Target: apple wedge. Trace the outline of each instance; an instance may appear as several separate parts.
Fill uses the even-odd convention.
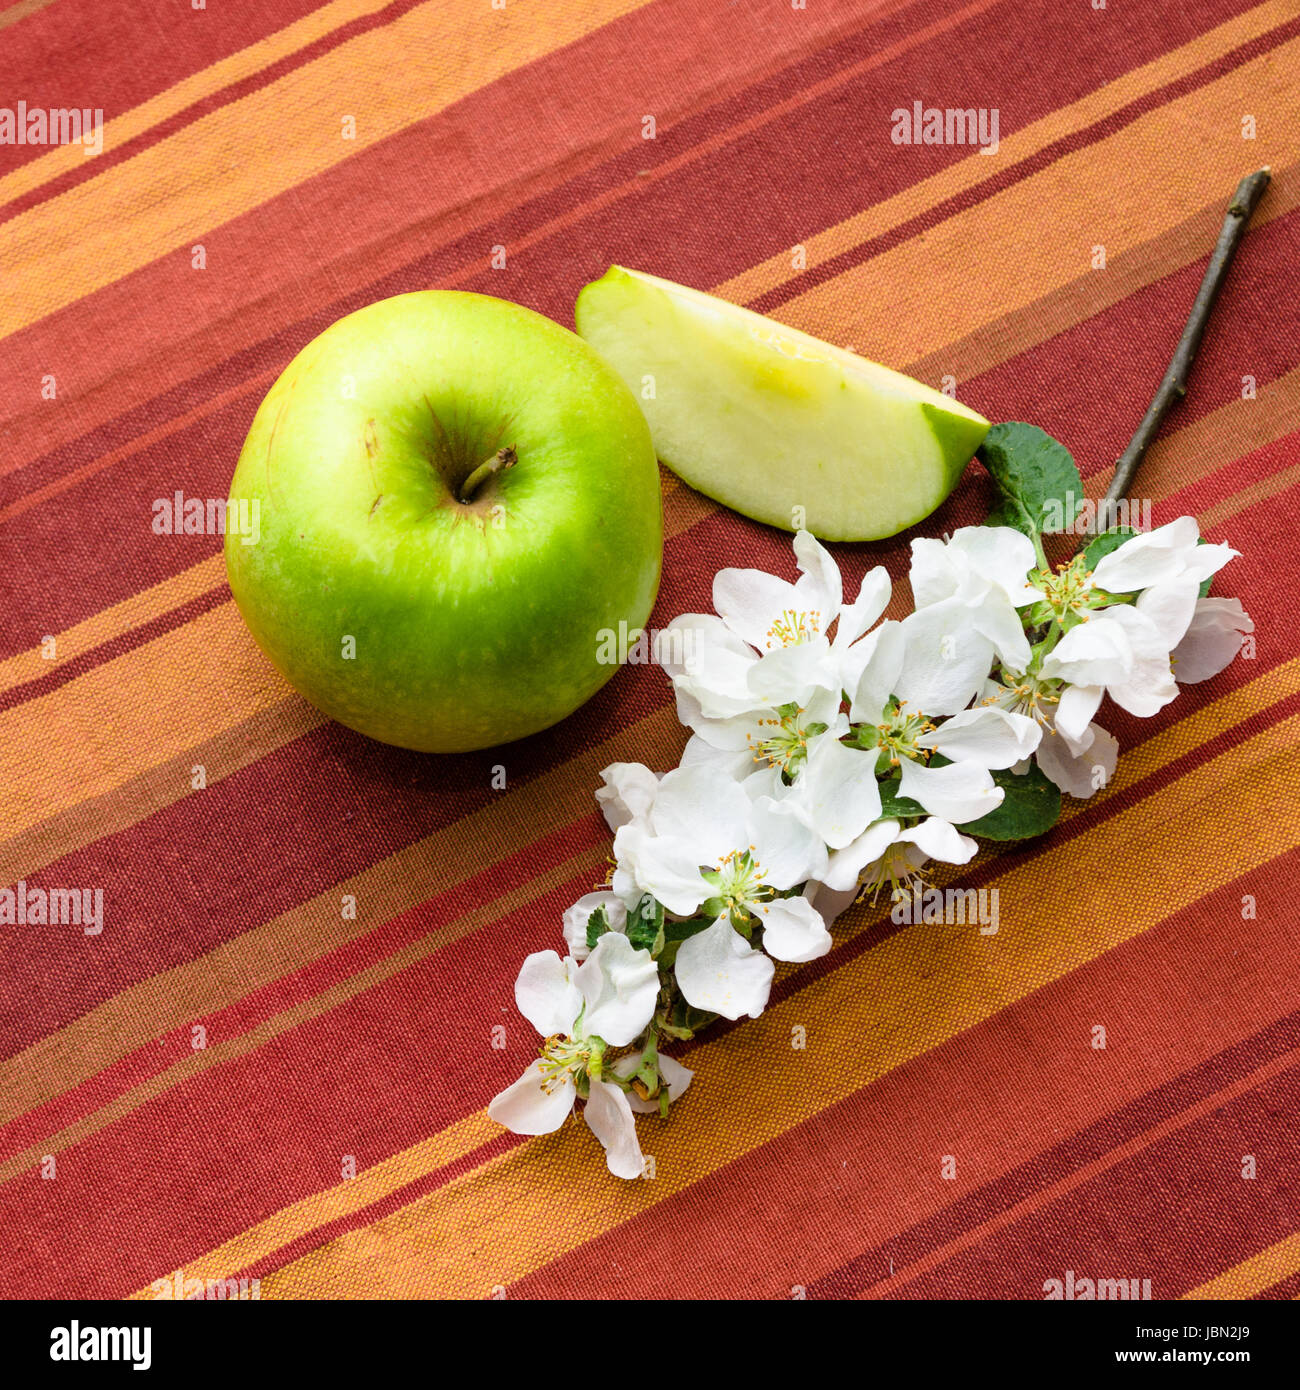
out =
[[[694,488],[747,516],[790,531],[803,527],[824,540],[868,540],[891,536],[927,516],[947,497],[989,428],[989,422],[971,409],[915,380],[716,297],[637,271],[615,266],[580,292],[575,311],[577,331],[622,377],[642,405],[660,460]]]

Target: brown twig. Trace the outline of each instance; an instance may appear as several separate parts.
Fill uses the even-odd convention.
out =
[[[1128,495],[1139,466],[1170,408],[1186,395],[1188,376],[1227,273],[1250,218],[1271,181],[1270,169],[1266,166],[1241,180],[1226,212],[1225,219],[1202,282],[1177,347],[1159,387],[1133,437],[1116,464],[1114,478],[1097,507],[1096,518],[1084,539],[1110,528],[1116,503]]]

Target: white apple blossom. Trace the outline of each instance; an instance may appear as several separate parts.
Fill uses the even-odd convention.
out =
[[[585,1120],[604,1146],[610,1171],[620,1177],[640,1177],[642,1162],[631,1108],[622,1086],[600,1079],[604,1048],[628,1046],[646,1029],[654,1015],[660,987],[658,968],[648,952],[634,947],[625,935],[607,931],[583,964],[549,950],[528,955],[516,981],[515,996],[519,1010],[546,1040],[538,1060],[531,1063],[520,1078],[492,1099],[487,1110],[492,1119],[519,1134],[536,1135],[558,1130],[583,1089],[586,1101]]]
[[[1196,597],[1196,581],[1174,580],[1143,592],[1134,605],[1120,604],[1093,610],[1086,620],[1071,628],[1041,663],[1042,677],[1060,679],[1087,692],[1078,696],[1079,716],[1091,717],[1106,692],[1122,708],[1139,717],[1150,717],[1176,697],[1177,691],[1170,665],[1170,652],[1178,645],[1190,624]]]
[[[892,692],[902,700],[925,709],[932,717],[955,714],[967,707],[987,677],[994,657],[1016,670],[1025,669],[1032,656],[1018,609],[1038,601],[1043,594],[1026,580],[1036,560],[1033,544],[1022,533],[1007,527],[969,527],[958,530],[948,542],[922,538],[913,539],[910,577],[916,608],[902,623],[903,661]]]
[[[806,706],[818,691],[838,692],[843,686],[840,668],[854,643],[878,620],[888,603],[892,586],[883,565],[866,574],[854,603],[844,604],[840,570],[829,553],[811,534],[799,530],[792,541],[801,577],[793,583],[755,569],[724,569],[714,577],[713,596],[717,615],[688,614],[669,623],[668,634],[680,630],[682,641],[663,644],[671,652],[675,645],[691,652],[691,661],[663,662],[678,690],[692,697],[698,719],[723,719],[793,703]]]
[[[892,698],[889,692],[897,690],[906,659],[906,622],[899,624],[886,623],[866,640],[873,646],[851,693],[850,719],[857,725],[859,742],[869,734],[877,751],[877,769],[882,773],[897,765],[900,777],[899,795],[916,800],[929,814],[957,823],[979,818],[997,808],[1004,797],[989,771],[1008,768],[1032,754],[1041,733],[1032,719],[994,707],[964,710],[936,725],[928,710]],[[951,760],[946,766],[929,767],[926,760],[933,751]],[[980,680],[988,676],[987,665]]]
[[[704,908],[715,915],[715,925],[686,939],[678,949],[675,970],[683,995],[693,1006],[733,1018],[762,1012],[772,974],[771,958],[802,962],[826,953],[832,942],[822,920],[804,899],[779,895],[817,876],[828,856],[823,839],[786,805],[767,796],[751,797],[741,785],[718,777],[705,765],[679,768],[663,777],[648,826],[625,825],[616,833],[614,889],[628,903],[648,891],[670,912],[685,916]],[[732,923],[756,920],[763,928],[763,951],[754,950]]]
[[[602,786],[596,790],[595,797],[611,830],[616,831],[623,825],[635,822],[643,823],[648,815],[658,789],[660,777],[641,763],[614,763],[601,771]]]
[[[832,854],[819,882],[829,894],[858,894],[863,891],[876,893],[888,885],[890,893],[910,887],[927,861],[932,859],[953,864],[965,864],[979,849],[976,841],[959,833],[952,824],[939,817],[931,816],[906,829],[899,819],[884,819],[873,824],[852,844]],[[821,892],[815,894],[815,901],[822,902]]]

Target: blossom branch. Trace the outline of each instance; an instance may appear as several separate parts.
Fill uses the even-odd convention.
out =
[[[1097,507],[1095,522],[1085,535],[1085,540],[1112,525],[1116,504],[1128,495],[1139,467],[1171,407],[1186,395],[1188,377],[1218,296],[1250,218],[1270,183],[1271,172],[1267,165],[1241,180],[1226,213],[1224,222],[1179,343],[1157,391],[1130,442],[1118,460],[1112,482]]]

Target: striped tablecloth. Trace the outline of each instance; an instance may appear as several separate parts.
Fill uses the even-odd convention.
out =
[[[1297,719],[1295,511],[1300,483],[1300,5],[1297,1],[813,0],[215,0],[204,8],[139,0],[10,0],[0,11],[0,106],[103,111],[102,145],[0,145],[0,884],[102,890],[103,927],[0,925],[0,1293],[126,1297],[232,1278],[264,1297],[441,1296],[1040,1297],[1051,1278],[1149,1278],[1155,1297],[1300,1292]],[[1187,511],[1242,552],[1215,589],[1240,596],[1257,623],[1257,651],[1145,723],[1108,711],[1122,748],[1117,781],[1037,844],[980,857],[960,881],[1000,890],[1000,932],[891,923],[882,905],[842,917],[830,956],[783,972],[764,1016],[707,1036],[689,1055],[697,1082],[667,1122],[642,1122],[654,1180],[617,1182],[580,1122],[539,1141],[505,1134],[483,1109],[537,1045],[511,998],[523,954],[557,945],[560,910],[604,876],[610,838],[592,798],[599,768],[618,759],[673,766],[684,742],[661,671],[630,666],[565,724],[503,752],[436,758],[383,748],[326,721],[285,685],[253,645],[229,596],[218,536],[155,533],[157,499],[223,497],[256,403],[295,350],[341,314],[389,293],[445,285],[513,298],[569,324],[577,288],[616,261],[720,293],[938,385],[945,376],[990,419],[1032,419],[1068,443],[1096,495],[1161,375],[1236,180],[1265,163],[1276,177],[1238,257],[1192,383],[1138,480],[1157,524]],[[664,475],[667,551],[655,623],[707,605],[713,571],[736,562],[791,572],[788,538],[721,509]],[[894,113],[915,104],[997,112],[998,148],[896,143]],[[979,520],[988,484],[975,467],[921,534]],[[908,538],[835,550],[852,584],[875,562],[906,573]]]

